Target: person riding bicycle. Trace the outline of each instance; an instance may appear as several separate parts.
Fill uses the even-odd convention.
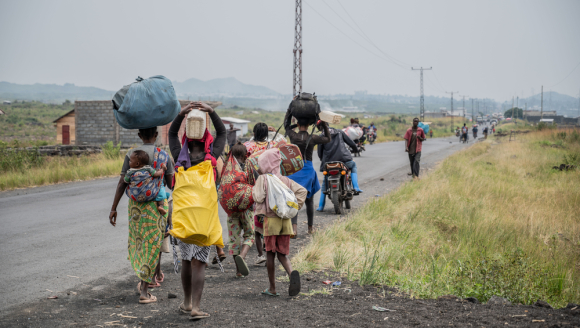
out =
[[[467,141],[468,127],[467,129],[465,122],[462,128],[461,127],[462,138],[461,140]]]
[[[350,170],[353,187],[357,193],[363,193],[358,184],[357,166],[351,155],[351,152],[346,147],[347,144],[353,151],[356,150],[357,146],[353,140],[352,140],[341,130],[329,128],[331,139],[330,143],[318,145],[318,156],[321,161],[320,171],[324,171],[327,163],[337,161],[344,163]],[[323,192],[320,197],[319,208],[316,210],[320,212],[324,210],[325,204],[326,196]],[[322,191],[325,192],[327,185],[327,179],[325,175],[322,186]]]

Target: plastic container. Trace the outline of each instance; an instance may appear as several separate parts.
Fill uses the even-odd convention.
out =
[[[323,121],[332,124],[338,124],[340,123],[342,118],[344,118],[344,115],[334,113],[330,111],[321,111],[319,114],[319,118]]]
[[[199,139],[203,138],[206,129],[206,125],[207,117],[206,113],[201,111],[202,110],[194,109],[187,114],[186,123],[186,134],[189,139]]]
[[[362,137],[363,133],[362,128],[350,126],[342,130],[347,134],[348,137],[354,141],[359,139]]]

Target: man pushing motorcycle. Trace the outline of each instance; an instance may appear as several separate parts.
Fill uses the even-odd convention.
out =
[[[349,168],[352,182],[355,193],[362,193],[363,191],[359,188],[358,181],[357,167],[351,155],[351,153],[346,147],[345,143],[356,152],[357,145],[341,130],[329,128],[331,139],[330,143],[318,145],[318,155],[321,161],[320,171],[324,171],[326,167],[326,163],[333,162],[342,162],[345,166]],[[322,186],[323,193],[320,198],[320,202],[317,211],[322,212],[325,206],[326,196],[324,192],[327,190],[327,176],[325,176]]]

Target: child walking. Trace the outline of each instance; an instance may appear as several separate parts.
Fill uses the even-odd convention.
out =
[[[263,226],[264,238],[267,260],[267,268],[269,280],[269,287],[261,293],[270,296],[279,296],[276,290],[275,281],[275,260],[276,256],[290,277],[289,296],[296,296],[300,291],[300,277],[298,271],[292,271],[290,260],[288,259],[290,243],[290,237],[293,233],[291,220],[279,218],[270,208],[268,201],[267,174],[271,174],[277,177],[292,190],[297,200],[300,209],[303,205],[307,195],[307,190],[295,182],[280,174],[280,168],[281,156],[278,148],[268,150],[261,154],[258,160],[258,164],[262,174],[257,179],[252,193],[255,204],[255,214],[263,217],[264,222]]]
[[[246,165],[247,156],[247,149],[242,143],[238,142],[231,149],[230,155],[223,169],[220,187],[218,193],[218,198],[223,209],[228,214],[227,225],[229,237],[229,254],[234,256],[237,271],[235,277],[246,277],[249,273],[249,269],[245,261],[246,256],[254,242],[254,217],[252,191],[254,180],[253,172],[250,165]]]

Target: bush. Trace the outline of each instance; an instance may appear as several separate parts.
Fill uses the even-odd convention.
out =
[[[0,141],[0,173],[9,172],[22,172],[28,169],[42,166],[45,162],[45,158],[38,152],[36,148],[31,150],[23,149],[18,149],[18,142],[14,142],[16,147],[12,148],[9,148],[7,143]]]
[[[116,147],[112,141],[109,141],[102,146],[103,154],[107,159],[116,159],[121,157],[120,149],[121,145],[120,141]]]

